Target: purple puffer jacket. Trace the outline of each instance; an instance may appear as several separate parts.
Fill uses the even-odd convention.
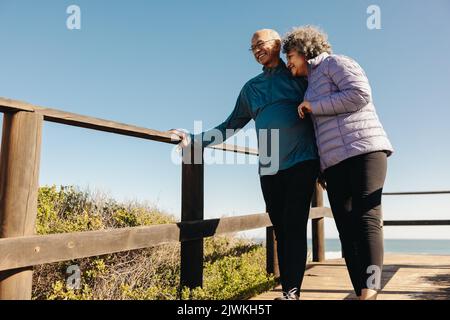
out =
[[[374,104],[372,102],[371,89],[367,78],[362,68],[353,60],[345,56],[323,53],[315,58],[308,61],[308,88],[305,94],[305,100],[311,102],[312,114],[322,171],[344,160],[354,156],[376,151],[386,151],[389,157],[392,153],[393,148],[377,116]]]

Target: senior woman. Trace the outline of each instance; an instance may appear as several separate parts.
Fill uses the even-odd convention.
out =
[[[310,115],[313,120],[323,176],[326,181],[326,186],[331,207],[342,245],[348,270],[356,294],[361,300],[375,299],[380,286],[384,252],[383,245],[383,229],[381,205],[382,191],[387,171],[387,157],[392,154],[393,149],[379,120],[372,100],[371,87],[363,69],[352,58],[333,54],[325,33],[313,26],[295,28],[283,39],[283,51],[287,57],[289,69],[294,76],[308,76],[308,84],[304,102],[299,105],[298,110],[300,118]]]

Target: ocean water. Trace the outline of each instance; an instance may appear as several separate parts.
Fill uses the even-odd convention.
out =
[[[384,249],[385,253],[395,253],[418,254],[441,255],[450,255],[450,240],[419,239],[384,239]],[[336,257],[341,257],[341,245],[339,239],[326,239],[325,247],[326,257],[329,258]],[[311,239],[309,239],[309,247],[311,247]]]
[[[443,240],[421,239],[384,239],[384,253],[401,253],[424,254],[450,255],[450,240]],[[325,252],[341,252],[341,244],[339,239],[325,239]],[[311,238],[308,241],[310,248],[311,246]]]
[[[419,239],[384,239],[384,247],[385,253],[393,253],[416,254],[441,255],[450,255],[450,240]],[[342,256],[341,251],[340,239],[325,239],[325,245],[326,259],[340,258]],[[312,249],[312,243],[311,239],[308,239],[308,247]],[[256,241],[265,242],[261,238]]]

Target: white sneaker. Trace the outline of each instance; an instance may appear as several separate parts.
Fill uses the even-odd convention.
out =
[[[287,292],[283,291],[282,296],[282,297],[275,298],[274,300],[299,300],[298,288],[293,288]]]

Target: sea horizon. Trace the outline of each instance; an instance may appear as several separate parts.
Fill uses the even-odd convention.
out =
[[[394,253],[401,254],[413,254],[436,255],[450,255],[450,239],[384,239],[384,250],[386,254]],[[327,238],[325,241],[325,247],[326,259],[340,258],[342,256],[340,240],[337,238]],[[261,238],[253,238],[252,240],[265,245],[265,239]],[[308,237],[308,249],[311,250],[312,246],[312,239]]]

